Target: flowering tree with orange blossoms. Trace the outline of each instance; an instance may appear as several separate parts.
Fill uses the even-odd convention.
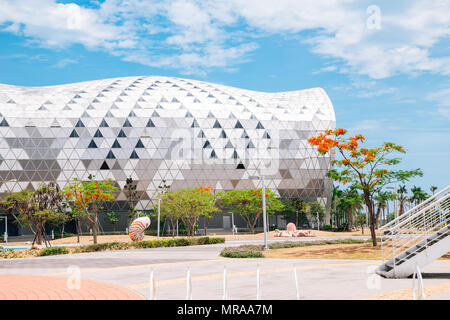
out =
[[[340,128],[334,130],[327,130],[320,133],[316,136],[310,137],[308,141],[312,146],[316,147],[318,152],[323,155],[333,151],[331,150],[336,149],[342,159],[331,161],[332,169],[328,171],[328,176],[335,181],[346,184],[350,183],[356,188],[362,190],[364,201],[369,214],[369,224],[373,245],[377,246],[376,232],[375,234],[376,224],[374,205],[374,196],[383,189],[386,185],[398,182],[404,182],[415,176],[423,176],[423,172],[419,169],[405,171],[388,169],[390,166],[394,166],[400,163],[400,158],[390,157],[393,153],[405,153],[404,147],[391,142],[384,142],[381,146],[372,148],[361,147],[365,140],[365,137],[359,134],[353,136],[345,137],[347,130]]]
[[[82,181],[74,178],[72,183],[68,185],[64,188],[65,194],[68,200],[73,203],[75,210],[89,221],[92,227],[93,237],[93,243],[97,243],[98,219],[98,212],[102,209],[104,204],[114,200],[114,191],[119,189],[114,186],[113,180],[109,179],[105,181],[95,181],[97,180]]]

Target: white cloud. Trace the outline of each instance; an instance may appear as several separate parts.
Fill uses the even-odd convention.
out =
[[[396,89],[391,87],[391,88],[380,89],[368,90],[361,91],[355,96],[362,98],[370,98],[377,97],[383,95],[395,93]]]
[[[381,29],[368,29],[367,22],[370,17],[365,10],[373,1],[339,0],[212,0],[208,1],[192,0],[107,0],[96,6],[85,7],[71,3],[67,4],[56,3],[56,0],[0,0],[0,30],[22,35],[46,47],[62,47],[80,43],[90,49],[101,49],[127,60],[154,66],[179,68],[189,73],[218,67],[227,69],[248,59],[249,53],[257,49],[254,38],[272,35],[293,35],[310,45],[313,53],[333,59],[334,64],[321,71],[334,71],[367,76],[373,79],[380,79],[403,73],[411,74],[430,72],[450,75],[450,56],[433,54],[433,48],[450,35],[450,1],[441,0],[391,1],[379,1]]]
[[[73,59],[69,58],[59,60],[56,64],[53,65],[54,68],[63,68],[70,64],[74,64],[78,63],[78,60]]]
[[[428,100],[433,101],[439,106],[438,111],[439,115],[443,116],[448,119],[450,119],[450,87],[447,87],[430,94],[427,97]]]

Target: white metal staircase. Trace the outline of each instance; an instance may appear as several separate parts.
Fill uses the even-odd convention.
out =
[[[450,186],[447,187],[430,198],[409,210],[397,218],[380,228],[381,234],[381,244],[383,264],[377,269],[377,273],[382,276],[390,278],[403,278],[412,275],[418,266],[422,268],[450,251]]]

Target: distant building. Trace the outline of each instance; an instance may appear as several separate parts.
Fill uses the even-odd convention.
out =
[[[249,176],[264,175],[266,186],[283,197],[299,197],[329,205],[332,184],[325,175],[329,168],[330,156],[320,156],[308,143],[306,139],[320,131],[335,128],[335,116],[331,102],[324,90],[320,88],[278,93],[255,92],[201,81],[159,76],[143,76],[100,80],[46,87],[22,87],[0,84],[0,197],[7,191],[18,191],[23,188],[35,189],[42,181],[56,181],[63,187],[74,178],[87,179],[90,174],[97,179],[113,179],[121,190],[111,208],[117,211],[127,211],[126,195],[123,188],[129,176],[136,182],[139,199],[137,209],[145,209],[164,181],[173,190],[187,187],[212,186],[216,191],[261,187],[261,180],[251,180]]]

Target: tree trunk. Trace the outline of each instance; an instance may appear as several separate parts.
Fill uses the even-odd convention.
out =
[[[42,231],[40,227],[40,226],[37,225],[36,228],[35,240],[37,245],[42,245]]]
[[[76,222],[77,236],[77,243],[80,243],[80,233],[81,229],[80,222],[79,218],[76,218]]]
[[[97,244],[97,230],[98,226],[97,228],[98,223],[97,218],[97,214],[95,211],[94,215],[92,227],[93,229],[93,243],[96,244]]]
[[[359,215],[360,224],[362,232],[362,235],[364,235],[364,215]]]
[[[299,215],[298,211],[299,211],[297,208],[296,213],[296,225],[295,223],[296,227],[297,229],[298,227],[298,213]]]
[[[351,212],[352,214],[351,206],[349,206],[348,211],[348,222],[347,231],[351,232],[349,231],[351,231],[352,223],[352,217]]]
[[[379,218],[381,211],[381,205],[379,204],[377,208],[375,219],[376,224],[376,228],[378,228]]]
[[[371,199],[370,198],[370,193],[366,190],[363,191],[364,196],[364,200],[368,210],[369,214],[369,227],[371,234],[372,242],[373,246],[377,246],[377,242],[375,224],[375,217],[373,204]]]
[[[206,236],[207,234],[208,222],[206,217],[204,217],[204,225],[203,223],[204,235]]]

